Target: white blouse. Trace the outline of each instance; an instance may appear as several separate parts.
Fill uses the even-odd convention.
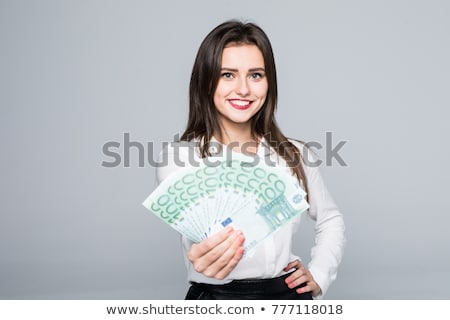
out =
[[[314,298],[319,299],[323,297],[330,285],[336,278],[338,267],[341,261],[345,245],[345,227],[342,215],[338,209],[327,189],[317,166],[304,165],[309,189],[309,208],[306,212],[309,217],[315,221],[315,244],[311,251],[311,260],[307,267],[322,290],[322,294]],[[235,268],[225,279],[221,280],[207,277],[195,271],[193,266],[187,258],[187,252],[193,243],[188,239],[182,236],[182,245],[184,258],[188,273],[188,281],[212,284],[222,284],[239,279],[272,278],[280,276],[286,273],[283,269],[291,262],[297,259],[302,260],[292,252],[292,245],[293,235],[298,229],[301,219],[300,214],[290,222],[266,238],[249,254],[244,256]],[[160,155],[160,164],[155,171],[158,184],[171,174],[185,166],[189,166],[200,161],[199,153],[195,142],[176,142],[164,147]],[[260,158],[265,158],[278,166],[283,167],[292,175],[283,158],[277,155],[273,149],[269,147],[264,139],[259,144],[257,154]],[[303,152],[305,147],[296,141],[291,141],[298,147],[304,157],[308,157],[309,163],[313,163],[314,159],[310,153]],[[227,150],[231,154],[235,151]]]

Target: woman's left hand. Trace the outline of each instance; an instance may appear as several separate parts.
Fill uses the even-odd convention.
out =
[[[286,272],[292,269],[296,269],[290,276],[285,279],[285,281],[289,288],[294,288],[306,282],[306,285],[302,287],[296,289],[296,292],[300,294],[307,292],[311,292],[313,297],[317,296],[321,293],[321,289],[314,279],[310,272],[298,259],[289,263],[284,269]]]

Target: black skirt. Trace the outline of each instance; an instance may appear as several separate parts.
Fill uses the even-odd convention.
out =
[[[185,300],[313,300],[311,292],[299,294],[294,290],[307,284],[305,283],[290,290],[284,280],[290,275],[287,274],[280,277],[269,279],[236,280],[226,284],[216,285],[192,282],[185,298]]]

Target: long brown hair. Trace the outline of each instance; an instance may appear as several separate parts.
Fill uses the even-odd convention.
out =
[[[277,106],[277,80],[274,56],[270,41],[264,31],[254,23],[229,20],[215,27],[205,38],[199,48],[192,71],[189,89],[189,115],[187,127],[180,140],[187,141],[197,139],[203,142],[200,146],[201,157],[209,156],[209,145],[214,133],[218,134],[217,140],[221,141],[221,133],[218,113],[213,100],[220,76],[223,49],[228,45],[233,44],[237,45],[244,44],[256,45],[262,53],[265,64],[265,72],[268,83],[268,90],[266,99],[262,108],[251,119],[252,134],[255,138],[264,137],[268,143],[286,162],[308,193],[308,185],[303,165],[303,159],[299,149],[285,137],[277,125],[275,118],[275,113]]]

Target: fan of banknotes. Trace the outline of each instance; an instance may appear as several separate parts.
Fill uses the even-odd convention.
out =
[[[269,235],[306,210],[309,206],[305,198],[306,194],[294,177],[287,172],[285,168],[270,166],[260,159],[235,154],[231,160],[223,157],[207,157],[197,166],[185,167],[170,175],[153,191],[143,203],[145,207],[176,230],[194,242],[200,242],[229,225],[242,231],[245,237],[244,248],[247,253]]]

